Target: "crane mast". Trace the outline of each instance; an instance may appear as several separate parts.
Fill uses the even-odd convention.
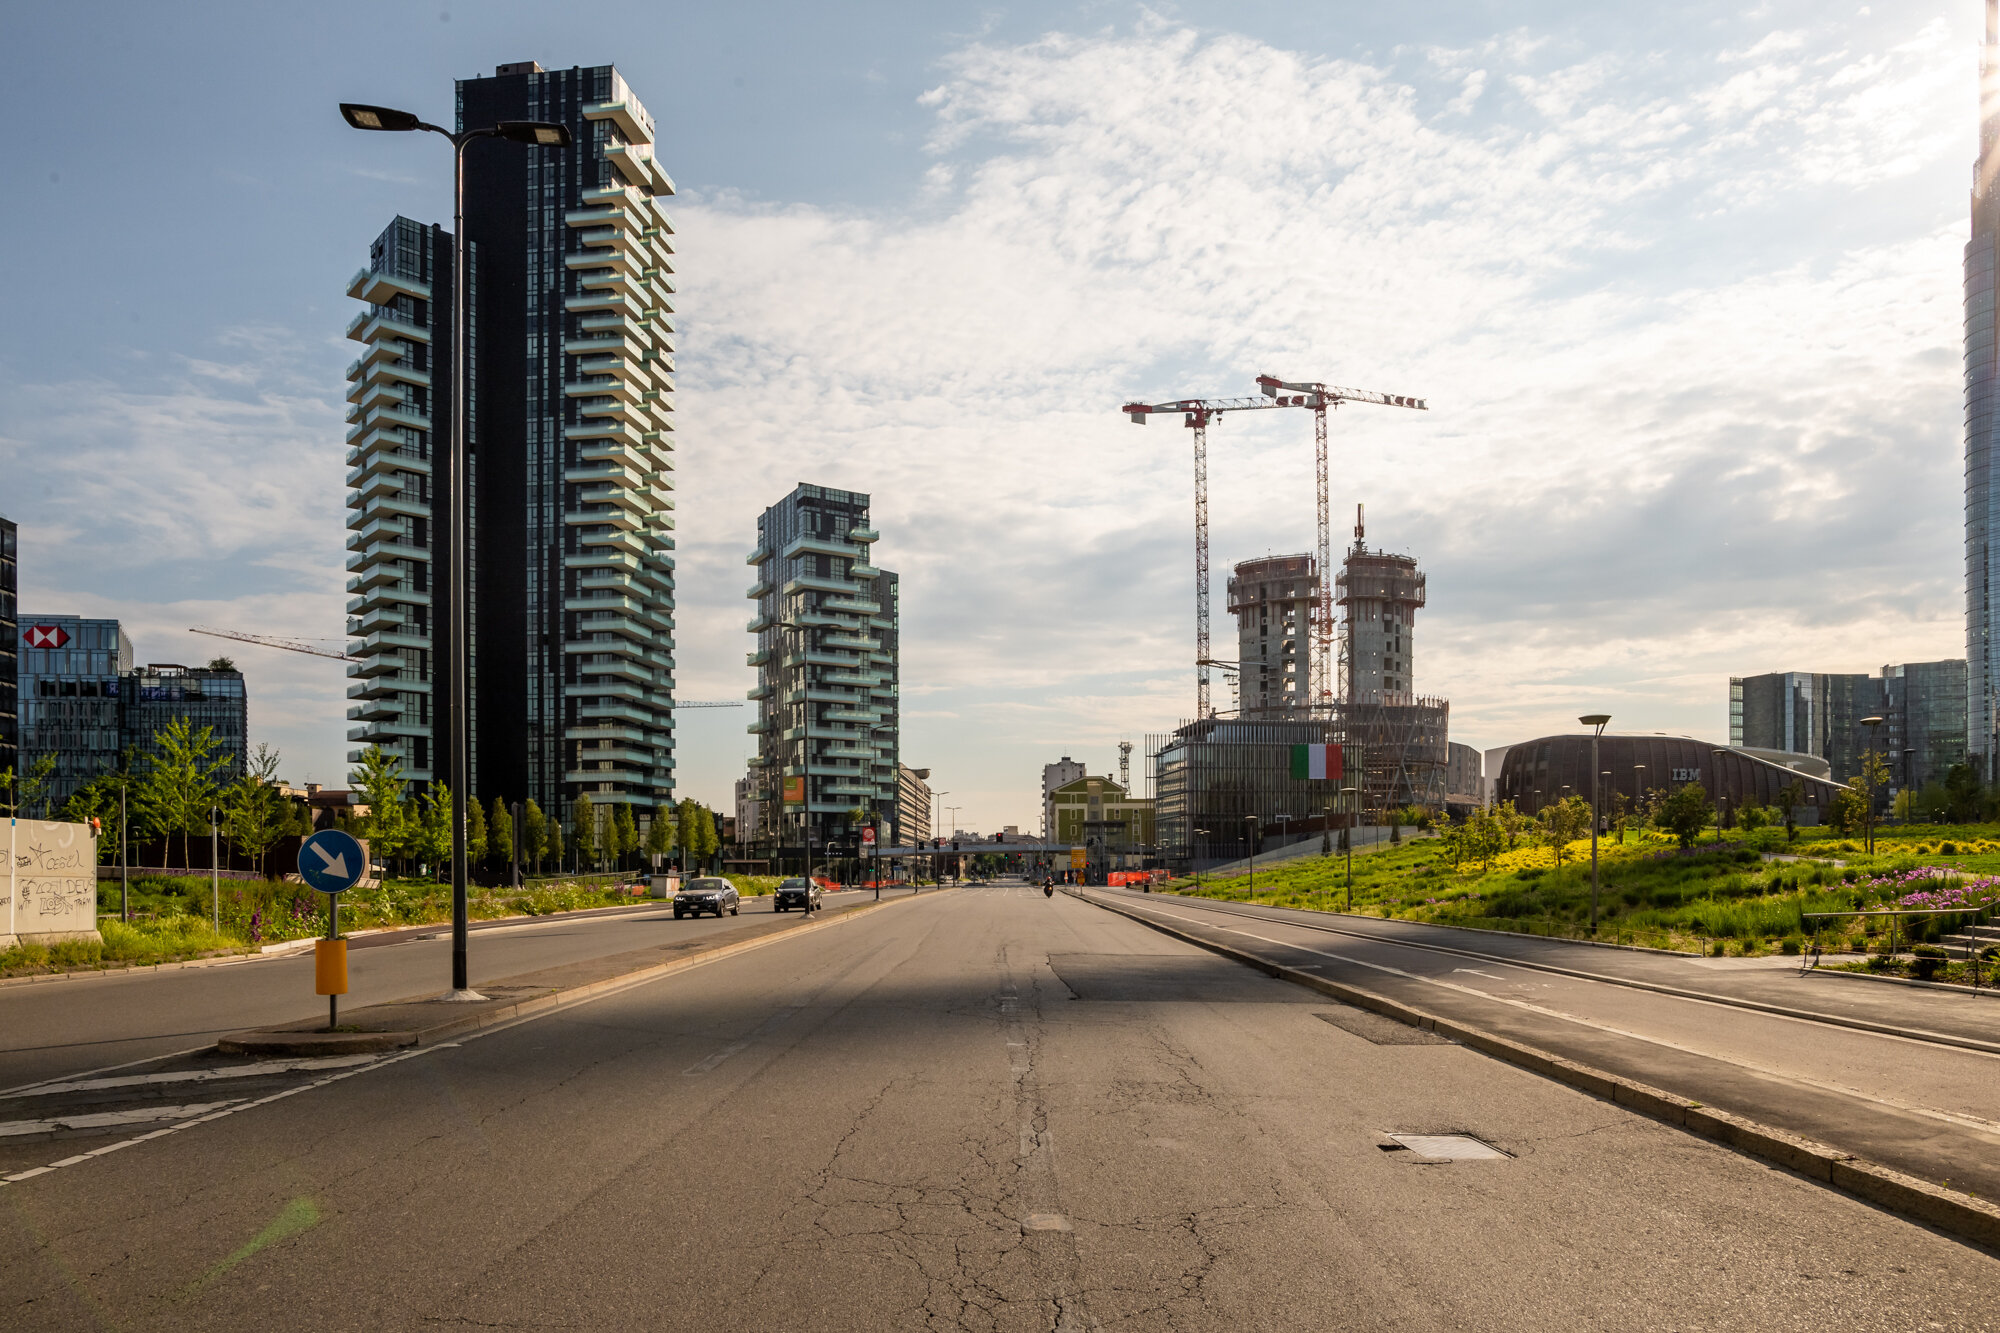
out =
[[[1333,624],[1331,586],[1327,410],[1344,402],[1360,402],[1428,411],[1426,399],[1310,382],[1289,382],[1261,374],[1257,379],[1261,396],[1234,398],[1189,398],[1151,404],[1129,402],[1121,408],[1133,423],[1144,425],[1153,414],[1182,414],[1183,424],[1193,432],[1194,468],[1197,720],[1212,717],[1210,667],[1215,664],[1211,655],[1207,458],[1206,432],[1211,421],[1227,412],[1279,408],[1305,408],[1315,412],[1317,530],[1320,594],[1315,606],[1313,631],[1320,703],[1331,703]]]

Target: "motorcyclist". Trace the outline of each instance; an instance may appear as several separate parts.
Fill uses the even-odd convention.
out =
[[[1046,877],[1043,886],[1045,897],[1052,897],[1054,890],[1054,882],[1052,877]]]

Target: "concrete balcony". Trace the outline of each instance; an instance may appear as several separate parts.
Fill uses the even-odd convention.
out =
[[[627,140],[635,144],[652,144],[654,137],[654,129],[650,116],[634,104],[621,100],[587,104],[581,107],[585,118],[591,120],[610,120]]]
[[[789,597],[800,591],[808,590],[852,594],[859,592],[859,586],[850,580],[814,575],[802,575],[787,579],[782,590],[784,596]]]
[[[849,572],[853,578],[861,580],[872,580],[878,577],[881,571],[877,568],[869,565],[857,563],[851,566]]]
[[[430,330],[389,314],[367,311],[355,317],[346,328],[346,335],[349,339],[367,343],[378,343],[386,339],[402,339],[409,342],[428,343],[432,340]]]
[[[430,284],[410,278],[393,274],[377,272],[364,268],[353,276],[347,289],[347,296],[374,305],[387,305],[399,294],[426,301],[432,300],[432,290]]]
[[[800,554],[813,553],[858,560],[863,558],[863,552],[849,542],[807,535],[795,538],[784,546],[779,555],[788,559]]]
[[[345,563],[345,568],[351,571],[359,570],[368,565],[391,560],[405,560],[429,562],[433,555],[428,549],[392,542],[375,542],[360,547],[350,546],[349,549],[355,552]]]
[[[879,532],[871,527],[853,527],[845,534],[848,540],[855,543],[872,543],[879,540]]]

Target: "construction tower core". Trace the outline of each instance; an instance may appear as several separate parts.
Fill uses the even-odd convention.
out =
[[[1414,612],[1426,604],[1425,578],[1413,557],[1366,549],[1364,524],[1357,518],[1355,543],[1346,554],[1336,582],[1336,601],[1343,608],[1342,641],[1344,700],[1351,704],[1411,705],[1417,701],[1414,690]]]
[[[1313,605],[1318,599],[1321,581],[1316,559],[1308,554],[1268,557],[1237,563],[1227,586],[1227,609],[1237,617],[1241,712],[1244,717],[1302,716],[1313,701],[1311,626]]]

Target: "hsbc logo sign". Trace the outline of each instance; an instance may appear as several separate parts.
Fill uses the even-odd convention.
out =
[[[23,633],[24,640],[29,648],[58,649],[64,647],[71,639],[66,630],[59,626],[49,625],[34,625],[26,628]]]

